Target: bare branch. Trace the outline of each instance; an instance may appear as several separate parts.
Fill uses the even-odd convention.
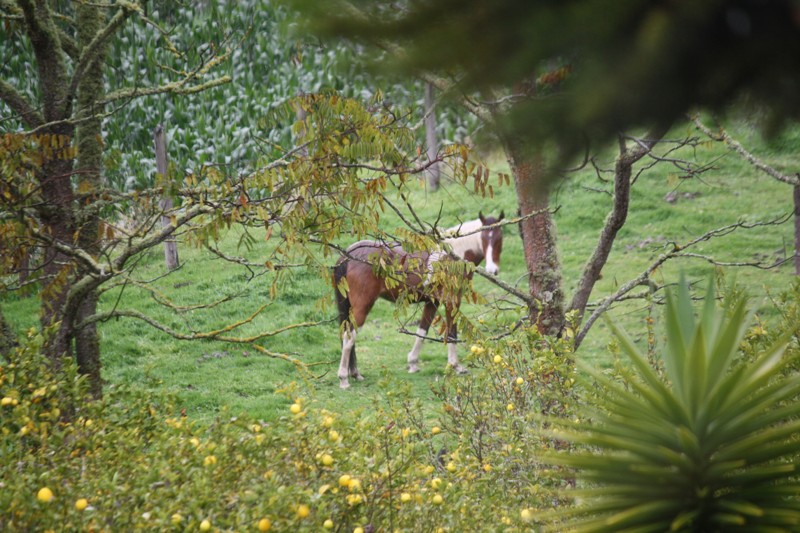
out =
[[[529,307],[535,305],[535,299],[528,294],[521,291],[497,277],[488,273],[483,267],[476,267],[475,271],[480,275],[510,294],[518,298],[527,304]]]
[[[592,291],[609,256],[618,232],[626,222],[629,206],[632,169],[633,164],[649,153],[669,129],[666,125],[649,133],[645,140],[635,139],[636,145],[632,150],[628,148],[622,135],[619,139],[619,148],[620,152],[615,167],[614,191],[612,212],[607,217],[596,246],[591,257],[585,266],[569,308],[570,311],[576,310],[581,318]]]
[[[639,285],[647,284],[652,273],[670,259],[678,257],[697,257],[705,259],[707,258],[698,254],[690,254],[684,251],[704,241],[727,235],[739,229],[752,229],[765,226],[778,225],[786,222],[793,215],[789,213],[768,221],[748,223],[742,221],[710,230],[683,245],[671,244],[672,250],[662,254],[638,276],[623,285],[613,294],[601,300],[595,309],[582,325],[580,332],[576,335],[575,342],[576,349],[582,342],[588,332],[599,317],[608,310],[611,305],[621,300],[623,296]],[[762,269],[764,265],[752,265],[746,264],[736,265],[731,262],[730,266],[757,266]]]
[[[185,85],[185,80],[170,83],[160,86],[147,88],[131,87],[117,90],[107,94],[105,98],[98,102],[98,104],[105,104],[116,101],[121,100],[166,93],[183,95],[201,92],[212,88],[229,83],[233,80],[230,76],[227,75],[195,85]]]
[[[737,141],[731,137],[725,129],[718,125],[718,132],[714,133],[702,123],[698,115],[692,115],[690,118],[697,128],[713,140],[724,142],[728,147],[749,162],[752,166],[777,180],[796,187],[800,185],[800,174],[788,175],[782,173],[773,167],[768,165],[748,151]]]

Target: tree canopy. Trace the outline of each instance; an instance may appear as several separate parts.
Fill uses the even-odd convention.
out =
[[[553,141],[568,154],[582,148],[585,138],[612,140],[619,131],[670,124],[697,105],[719,111],[744,98],[769,110],[766,125],[773,127],[800,111],[797,95],[800,84],[800,5],[790,0],[764,1],[748,0],[679,2],[643,0],[500,0],[488,3],[478,0],[439,0],[403,3],[399,10],[396,2],[357,1],[352,3],[294,1],[312,15],[313,31],[356,39],[397,43],[404,49],[394,64],[408,71],[456,72],[461,88],[488,96],[495,87],[514,88],[507,98],[514,102],[514,112],[505,115],[512,132]],[[553,93],[554,84],[561,85],[555,98],[542,98]]]

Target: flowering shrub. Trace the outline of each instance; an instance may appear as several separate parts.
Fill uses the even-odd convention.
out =
[[[69,361],[58,376],[50,375],[38,354],[39,339],[35,334],[0,367],[0,512],[0,531],[112,531],[142,529],[166,531],[321,531],[447,531],[528,529],[534,510],[554,504],[548,488],[562,483],[536,462],[537,454],[558,444],[538,435],[540,412],[566,414],[571,408],[572,365],[567,342],[544,339],[526,333],[499,342],[474,345],[470,377],[449,376],[435,388],[444,408],[439,419],[433,419],[403,384],[384,382],[385,402],[373,412],[333,413],[319,407],[307,392],[293,386],[284,391],[291,402],[283,417],[267,423],[224,413],[212,424],[201,425],[183,416],[170,399],[138,395],[117,387],[108,387],[103,401],[91,401]],[[67,413],[62,405],[81,406]]]

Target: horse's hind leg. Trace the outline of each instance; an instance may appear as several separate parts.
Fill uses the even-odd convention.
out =
[[[345,389],[349,387],[349,377],[351,368],[355,365],[355,342],[357,330],[348,323],[344,327],[342,334],[342,352],[338,374],[341,389]]]
[[[408,355],[408,373],[414,373],[419,371],[419,356],[424,339],[427,334],[434,317],[437,309],[437,304],[430,302],[426,302],[417,332],[414,344]]]
[[[357,367],[355,344],[358,329],[364,324],[371,305],[365,307],[358,299],[354,303],[351,298],[350,303],[352,307],[353,319],[356,324],[350,324],[349,319],[344,325],[342,335],[342,353],[338,375],[340,382],[340,386],[343,390],[349,387],[349,377],[353,377],[360,381],[364,379]]]
[[[364,380],[364,378],[359,371],[357,367],[356,351],[354,342],[350,352],[349,365],[349,376],[353,377],[357,380],[360,381]]]

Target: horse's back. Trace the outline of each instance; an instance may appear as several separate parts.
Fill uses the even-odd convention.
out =
[[[429,254],[425,252],[413,253],[407,253],[398,243],[386,243],[368,240],[361,240],[349,246],[337,264],[343,265],[346,261],[347,269],[346,276],[351,292],[355,290],[370,300],[373,296],[395,301],[404,287],[413,291],[423,283],[428,267]],[[394,270],[403,280],[399,283],[392,283],[390,288],[386,283],[386,277],[380,274],[381,269],[376,267],[380,262],[384,268],[394,266],[389,270]]]

